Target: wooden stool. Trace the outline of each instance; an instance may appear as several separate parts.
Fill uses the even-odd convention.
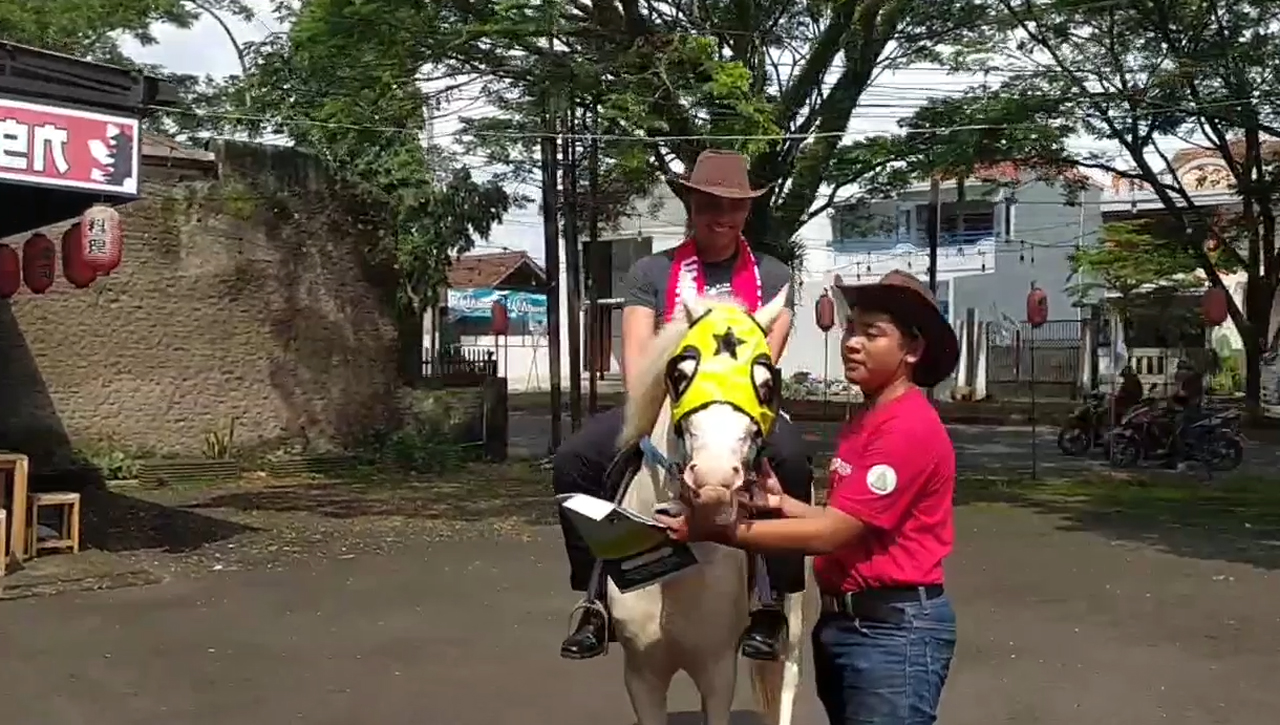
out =
[[[32,556],[38,556],[40,551],[49,550],[64,550],[69,548],[74,553],[78,553],[80,546],[80,507],[81,497],[79,493],[63,492],[34,494],[30,496],[29,551]],[[41,508],[57,508],[61,510],[59,533],[60,538],[42,542],[38,540],[39,514]]]

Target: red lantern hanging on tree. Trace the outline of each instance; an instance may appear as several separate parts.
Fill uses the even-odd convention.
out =
[[[1047,294],[1033,282],[1026,298],[1026,320],[1032,328],[1037,328],[1043,325],[1048,319],[1048,305]]]
[[[495,299],[491,305],[491,334],[497,336],[504,336],[508,334],[510,325],[510,320],[508,311],[506,306],[501,299]]]
[[[103,204],[96,204],[84,213],[81,220],[81,256],[85,263],[99,276],[109,275],[120,263],[122,255],[122,226],[119,214],[113,207]]]
[[[81,243],[82,231],[82,225],[78,223],[68,228],[62,236],[61,245],[63,274],[67,281],[77,288],[82,289],[89,287],[97,278],[96,272],[83,260]]]
[[[52,240],[42,233],[36,233],[24,243],[22,255],[22,270],[23,280],[28,289],[34,293],[41,294],[47,291],[53,284],[55,280],[57,259],[55,246]]]
[[[835,304],[829,293],[825,289],[815,304],[815,313],[816,323],[818,327],[824,334],[830,331],[835,325]]]
[[[1229,315],[1227,294],[1225,289],[1217,286],[1212,286],[1204,292],[1201,302],[1201,310],[1203,321],[1207,326],[1214,327],[1221,325],[1227,320]]]
[[[8,245],[0,245],[0,299],[9,299],[19,291],[22,281],[21,261],[18,252]]]

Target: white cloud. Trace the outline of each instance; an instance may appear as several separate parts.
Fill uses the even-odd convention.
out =
[[[240,73],[240,67],[233,45],[218,22],[206,16],[188,30],[166,25],[157,25],[152,29],[158,43],[145,47],[128,38],[122,44],[124,51],[135,60],[160,65],[172,72],[182,74],[223,76]],[[282,28],[270,17],[270,0],[249,0],[248,4],[257,12],[257,20],[248,23],[232,17],[224,18],[238,42],[257,41]]]

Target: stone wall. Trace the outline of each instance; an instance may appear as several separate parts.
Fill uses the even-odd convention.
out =
[[[123,264],[115,273],[82,291],[61,279],[43,296],[24,290],[0,308],[0,448],[23,450],[46,466],[61,463],[72,446],[101,445],[154,454],[199,454],[206,434],[235,420],[237,448],[333,449],[388,421],[395,408],[395,327],[360,251],[370,238],[328,191],[334,186],[314,161],[294,151],[226,144],[217,148],[218,169],[176,171],[152,166],[144,167],[143,199],[121,209],[126,232]],[[66,226],[43,230],[57,241]],[[23,238],[4,240],[20,248]]]

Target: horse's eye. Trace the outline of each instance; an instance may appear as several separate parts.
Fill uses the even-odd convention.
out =
[[[759,403],[767,407],[773,407],[777,405],[780,392],[780,372],[766,357],[762,356],[753,361],[752,372],[753,386]]]
[[[671,359],[668,364],[665,376],[669,394],[673,401],[678,399],[687,392],[697,371],[699,359],[696,349],[686,348]]]

